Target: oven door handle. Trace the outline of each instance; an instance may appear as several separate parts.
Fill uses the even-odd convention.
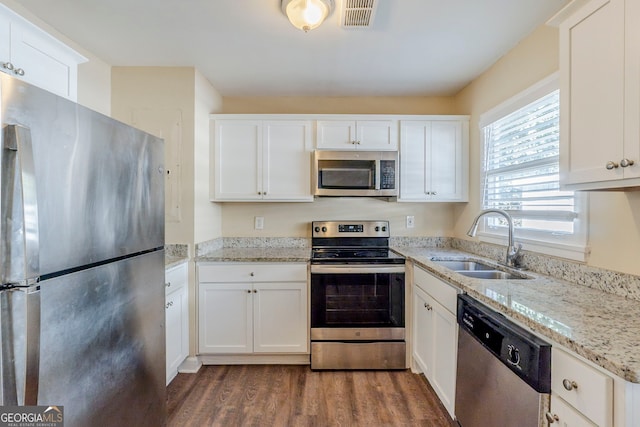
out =
[[[395,265],[391,266],[379,265],[322,265],[312,264],[310,270],[311,274],[364,274],[387,273],[405,273],[405,269],[404,265]]]

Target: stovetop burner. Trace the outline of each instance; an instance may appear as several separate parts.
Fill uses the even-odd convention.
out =
[[[328,221],[312,222],[312,254],[311,263],[316,264],[404,264],[404,258],[389,249],[388,245],[389,231],[388,221],[350,221],[346,222]]]

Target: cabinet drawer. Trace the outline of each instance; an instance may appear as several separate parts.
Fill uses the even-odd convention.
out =
[[[613,422],[613,379],[560,349],[552,348],[552,393],[560,397],[596,424],[602,427],[612,426]],[[562,382],[575,383],[577,387],[569,386],[571,390],[566,389]]]
[[[181,264],[170,268],[165,271],[165,294],[168,294],[182,287],[187,285],[188,280],[187,263],[185,262]]]
[[[206,264],[198,266],[199,282],[202,283],[231,282],[275,282],[307,281],[307,263],[266,264],[250,263],[244,264]]]
[[[455,314],[457,310],[457,296],[458,290],[454,287],[437,278],[419,267],[414,267],[414,282],[417,286],[430,295],[450,312]]]

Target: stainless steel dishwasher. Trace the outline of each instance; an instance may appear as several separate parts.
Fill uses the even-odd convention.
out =
[[[503,426],[508,427],[536,427],[544,425],[544,414],[548,412],[551,374],[551,345],[510,321],[500,314],[466,295],[458,295],[458,315],[459,333],[455,408],[456,420],[461,427]]]

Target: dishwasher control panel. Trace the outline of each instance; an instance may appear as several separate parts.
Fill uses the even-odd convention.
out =
[[[509,320],[503,315],[480,303],[467,295],[458,295],[458,321],[460,328],[466,331],[478,341],[504,364],[539,392],[550,393],[550,369],[551,345],[538,337]]]

